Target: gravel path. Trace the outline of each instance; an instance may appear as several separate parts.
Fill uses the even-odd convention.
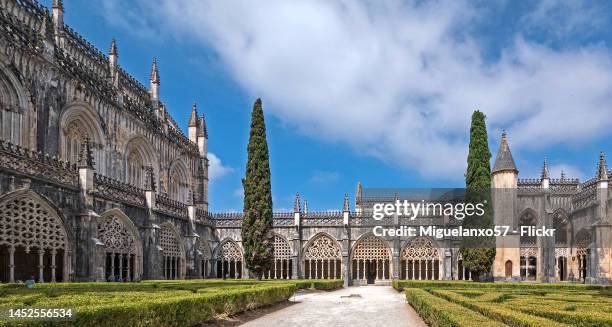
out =
[[[402,292],[398,292],[388,286],[361,286],[359,287],[350,287],[331,292],[297,292],[290,300],[296,303],[248,322],[242,326],[256,327],[285,326],[306,326],[310,327],[323,326],[349,326],[353,327],[370,326],[382,326],[386,327],[405,326],[427,326],[406,302]]]

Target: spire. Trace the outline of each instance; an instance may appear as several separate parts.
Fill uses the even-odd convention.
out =
[[[599,181],[608,180],[607,168],[605,158],[604,151],[600,152],[599,161],[597,171],[597,177]]]
[[[566,176],[564,170],[562,170],[561,173],[561,178],[559,179],[564,180],[566,179]]]
[[[86,136],[84,139],[82,145],[81,143],[81,148],[79,156],[79,168],[89,168],[93,169],[94,167],[94,163],[93,156],[90,144],[90,139]]]
[[[506,131],[502,129],[501,141],[500,145],[492,172],[493,173],[504,171],[512,171],[518,173],[517,169],[510,150],[507,140]]]
[[[149,164],[145,169],[145,183],[144,187],[145,191],[154,191],[156,190],[154,171],[153,166]]]
[[[308,213],[308,201],[306,200],[304,200],[304,208],[303,213],[305,217]]]
[[[349,205],[348,194],[346,193],[345,192],[344,197],[343,210],[344,212],[348,212],[349,210]]]
[[[150,94],[155,106],[155,104],[159,99],[159,94],[160,82],[159,75],[156,58],[153,58],[153,59],[150,76]]]
[[[52,7],[52,8],[57,9],[59,9],[63,11],[64,7],[63,9],[63,1],[61,0],[53,0]]]
[[[547,158],[545,155],[542,171],[541,174],[541,179],[549,179],[549,172]]]
[[[192,109],[189,121],[189,127],[196,127],[198,122],[198,120],[197,105],[195,101],[192,106]]]
[[[116,40],[113,36],[111,43],[109,51],[109,55],[119,56],[118,55],[117,47],[116,43]]]
[[[294,212],[296,213],[301,211],[300,198],[299,193],[296,193],[295,200],[294,208]]]
[[[356,191],[355,201],[356,205],[357,205],[361,204],[362,200],[362,185],[360,181],[358,181]]]
[[[160,82],[158,69],[157,65],[157,61],[155,57],[154,56],[151,69],[150,78],[151,83],[154,83],[159,84]]]
[[[205,118],[203,114],[199,121],[200,123],[200,125],[198,129],[198,135],[196,136],[208,138],[207,130],[206,125]]]

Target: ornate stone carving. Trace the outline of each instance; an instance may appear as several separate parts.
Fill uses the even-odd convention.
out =
[[[320,235],[309,245],[304,254],[304,260],[317,260],[322,259],[326,260],[331,259],[341,259],[341,249],[332,239],[325,235]]]
[[[212,258],[211,252],[206,240],[200,239],[198,243],[198,250],[201,254],[200,255],[202,260],[208,260]]]
[[[242,261],[242,253],[239,247],[235,242],[231,241],[227,241],[221,245],[221,247],[217,253],[217,259],[224,261]]]
[[[277,259],[290,259],[292,254],[291,248],[290,247],[288,243],[285,239],[278,235],[274,235],[273,245],[274,251],[274,258]]]
[[[119,217],[113,216],[108,216],[101,220],[98,226],[98,232],[100,241],[104,243],[106,251],[115,253],[132,254],[136,254],[136,246],[134,238],[132,234]]]
[[[146,203],[143,190],[134,186],[97,174],[94,174],[94,194],[96,195],[110,200],[144,207]]]
[[[409,241],[402,253],[402,259],[411,260],[418,260],[422,259],[427,260],[434,260],[439,259],[439,252],[437,247],[433,244],[431,240],[422,237],[418,237]]]
[[[28,253],[32,248],[45,249],[65,249],[66,245],[66,235],[61,221],[59,217],[45,208],[38,200],[28,197],[14,198],[0,204],[0,245],[15,246],[23,246]]]
[[[520,250],[520,256],[529,257],[537,257],[538,249],[539,248],[533,247],[521,247]]]
[[[358,241],[358,242],[353,251],[353,259],[364,259],[385,260],[390,259],[390,252],[388,247],[383,240],[373,235],[369,235]]]
[[[171,227],[166,224],[161,227],[160,233],[160,245],[163,250],[164,256],[182,257],[182,253],[181,248],[180,241],[175,233],[171,228]]]

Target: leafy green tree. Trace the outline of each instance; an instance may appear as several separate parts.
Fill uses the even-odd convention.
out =
[[[491,228],[493,213],[491,199],[491,172],[490,163],[491,155],[488,145],[488,139],[485,120],[486,116],[481,112],[477,110],[473,112],[470,133],[470,137],[469,152],[467,161],[466,184],[466,203],[484,203],[485,207],[484,215],[475,215],[466,216],[463,222],[463,228]],[[494,237],[468,237],[464,238],[460,251],[463,261],[463,266],[469,270],[474,280],[478,281],[482,275],[491,272],[492,265],[496,254],[495,241]]]
[[[244,196],[244,217],[241,231],[246,265],[256,279],[261,280],[264,271],[272,266],[273,260],[273,245],[271,232],[273,219],[271,186],[268,149],[264,117],[261,100],[257,99],[254,104],[251,120],[251,126],[248,147],[248,156],[246,168],[246,175],[243,180]]]

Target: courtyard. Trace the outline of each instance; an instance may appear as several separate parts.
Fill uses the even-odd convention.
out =
[[[253,327],[282,326],[308,326],[312,327],[323,326],[384,326],[388,327],[403,326],[427,326],[424,322],[406,301],[403,295],[389,286],[355,286],[329,292],[313,291],[299,291],[289,300],[296,303],[295,304],[246,323],[244,326]]]

